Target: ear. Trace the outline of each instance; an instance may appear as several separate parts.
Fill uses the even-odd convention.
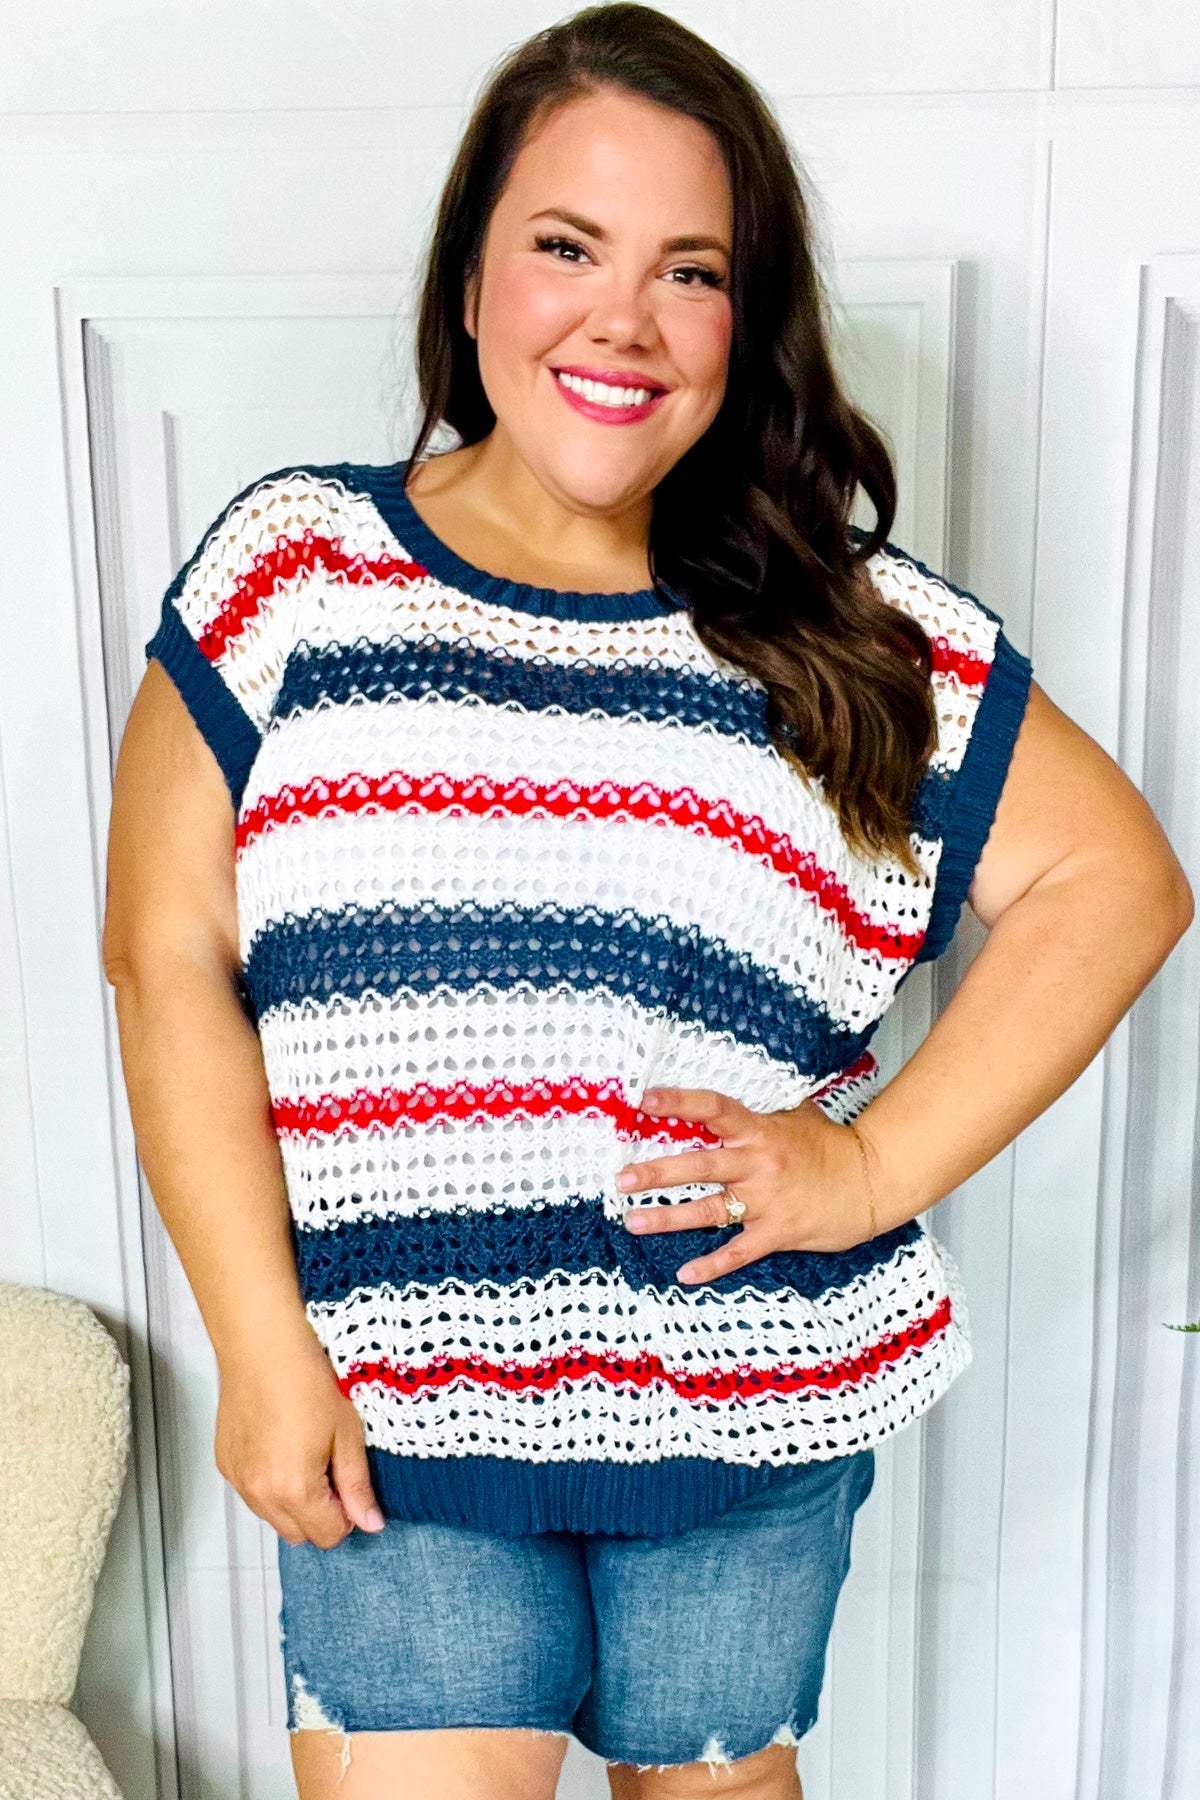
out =
[[[476,321],[479,285],[478,278],[478,267],[469,270],[464,283],[463,312],[464,328],[473,339],[477,336],[477,325]]]

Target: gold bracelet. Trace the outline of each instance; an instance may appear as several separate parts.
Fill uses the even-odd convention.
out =
[[[855,1138],[861,1157],[866,1184],[870,1219],[870,1239],[874,1239],[877,1234],[875,1207],[867,1153],[862,1135],[852,1121],[848,1121],[849,1127]]]

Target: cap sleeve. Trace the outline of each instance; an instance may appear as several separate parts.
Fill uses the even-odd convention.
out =
[[[936,960],[949,945],[996,814],[1032,681],[1032,662],[1005,634],[1002,618],[975,595],[958,588],[891,545],[886,547],[880,584],[886,597],[903,604],[920,622],[933,643],[933,681],[938,721],[937,747],[918,793],[915,824],[923,838],[940,844],[930,919],[916,963]]]
[[[320,531],[321,488],[306,471],[290,470],[263,476],[233,498],[207,529],[197,547],[164,593],[158,627],[144,647],[147,658],[156,658],[171,677],[222,770],[236,811],[276,700],[295,633],[298,585],[311,566],[313,537]]]

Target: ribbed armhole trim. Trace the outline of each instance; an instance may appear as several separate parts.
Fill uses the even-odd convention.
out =
[[[996,638],[992,663],[957,778],[938,868],[934,898],[927,933],[915,962],[934,961],[949,945],[992,824],[1026,706],[1032,675],[1031,661],[999,631]]]
[[[168,596],[163,602],[160,622],[152,638],[144,645],[146,656],[157,658],[173,680],[197,726],[216,757],[229,787],[235,811],[239,807],[247,777],[261,742],[259,732],[188,631],[174,602]]]

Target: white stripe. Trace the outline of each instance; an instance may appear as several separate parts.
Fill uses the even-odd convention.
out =
[[[638,927],[660,919],[748,962],[852,1031],[862,1031],[885,1011],[909,964],[850,944],[835,918],[778,874],[717,840],[641,821],[607,821],[352,812],[332,818],[299,818],[252,841],[237,868],[240,953],[247,962],[258,937],[276,922],[320,912],[370,911],[387,905],[449,907],[477,905],[486,916],[504,907],[560,907],[594,914],[603,932],[622,922]],[[685,938],[660,976],[661,996],[648,989],[649,999],[671,1005],[671,987],[692,979],[693,953]],[[553,979],[534,963],[522,964],[531,982],[543,988]]]
[[[334,1302],[309,1303],[307,1313],[340,1376],[353,1364],[383,1360],[401,1367],[423,1366],[431,1360],[430,1343],[436,1343],[438,1356],[470,1356],[526,1368],[578,1349],[621,1358],[656,1354],[669,1371],[768,1369],[784,1364],[805,1367],[844,1363],[930,1315],[947,1295],[944,1276],[927,1232],[877,1267],[813,1299],[788,1291],[718,1292],[708,1285],[659,1291],[633,1287],[620,1275],[596,1270],[535,1280],[522,1274],[509,1285],[450,1281],[436,1285],[383,1283]],[[752,1285],[754,1266],[739,1272]]]
[[[291,623],[279,610],[279,599],[277,595],[226,647],[212,665],[261,734],[267,729],[274,698],[277,694],[286,662],[286,646],[282,641]]]
[[[922,573],[902,556],[881,552],[868,561],[867,568],[884,599],[917,619],[929,635],[944,638],[954,649],[990,660],[993,655],[999,627],[973,598],[955,593],[942,575]]]
[[[633,1000],[619,1000],[603,990],[558,993],[516,988],[499,997],[486,991],[344,998],[325,1006],[311,1000],[274,1007],[261,1021],[261,1040],[280,1094],[313,1098],[325,1093],[348,1095],[363,1087],[376,1091],[384,1084],[449,1086],[458,1081],[479,1086],[498,1078],[560,1082],[576,1077],[589,1082],[616,1081],[624,1099],[634,1106],[647,1085],[710,1087],[732,1095],[757,1112],[796,1107],[820,1081],[769,1055],[760,1044],[739,1041],[698,1024],[665,1017]],[[511,1045],[536,1037],[540,1042],[535,1061],[527,1065]],[[697,1069],[706,1076],[702,1082],[690,1078]]]
[[[927,576],[898,556],[882,553],[866,565],[879,594],[890,604],[914,617],[930,637],[944,639],[954,651],[993,663],[999,627],[973,599],[954,593],[940,576]],[[951,772],[961,768],[984,689],[980,685],[966,683],[953,671],[935,670],[931,680],[937,716],[938,744],[931,766]]]
[[[207,543],[201,549],[174,602],[186,628],[196,641],[224,610],[239,580],[251,573],[257,557],[272,553],[280,539],[300,539],[306,530],[328,531],[330,492],[329,485],[299,474],[257,484],[249,494],[227,507]],[[307,576],[280,583],[214,661],[214,669],[261,733],[265,729],[297,626],[299,603]]]
[[[515,1394],[465,1381],[409,1396],[376,1384],[357,1386],[352,1397],[370,1444],[402,1456],[499,1455],[542,1464],[598,1460],[627,1466],[679,1455],[702,1456],[737,1464],[784,1463],[842,1454],[884,1441],[931,1407],[973,1360],[970,1327],[965,1309],[960,1309],[961,1279],[943,1247],[937,1246],[934,1267],[941,1269],[953,1309],[948,1329],[853,1384],[790,1395],[763,1394],[730,1401],[684,1399],[660,1382],[649,1388],[619,1388],[597,1377],[546,1391]]]
[[[575,1198],[607,1201],[615,1215],[630,1203],[615,1184],[616,1173],[628,1161],[646,1162],[656,1154],[654,1143],[630,1145],[619,1140],[611,1119],[570,1116],[560,1119],[507,1118],[348,1129],[340,1137],[282,1135],[280,1145],[290,1206],[298,1223],[320,1230],[377,1216],[410,1217],[427,1210],[520,1208],[564,1203]],[[672,1197],[693,1198],[712,1189],[712,1184],[689,1183],[670,1189]],[[675,1154],[686,1145],[662,1144],[660,1154]]]
[[[537,1464],[592,1462],[637,1466],[677,1456],[702,1457],[735,1465],[784,1464],[842,1455],[881,1443],[932,1407],[971,1361],[971,1352],[954,1328],[869,1380],[836,1393],[760,1394],[731,1403],[688,1401],[663,1388],[620,1390],[601,1380],[585,1380],[564,1393],[514,1395],[460,1384],[407,1398],[376,1385],[358,1387],[352,1397],[369,1445],[402,1456],[492,1455]]]
[[[298,473],[259,482],[241,499],[228,503],[199,553],[181,592],[189,617],[203,628],[215,621],[240,580],[250,575],[258,558],[277,549],[280,542],[297,542],[310,530],[322,536],[330,534],[330,506],[335,494],[329,484]],[[280,584],[283,590],[294,590],[295,582]]]
[[[316,780],[338,782],[357,774],[376,781],[397,770],[418,779],[442,773],[458,781],[481,775],[495,782],[602,784],[674,792],[689,789],[749,820],[761,820],[768,835],[785,837],[848,893],[851,904],[873,922],[909,930],[930,904],[939,846],[917,839],[917,855],[926,873],[927,891],[894,865],[881,865],[853,850],[844,840],[831,807],[772,751],[755,749],[703,727],[624,716],[564,716],[536,711],[515,713],[483,702],[467,703],[430,694],[419,701],[398,699],[331,706],[299,714],[274,728],[259,754],[246,795],[245,808],[288,787],[300,791]]]
[[[951,672],[932,677],[933,696],[937,715],[938,746],[929,766],[950,776],[961,768],[982,695],[981,689],[963,682],[958,675]]]

